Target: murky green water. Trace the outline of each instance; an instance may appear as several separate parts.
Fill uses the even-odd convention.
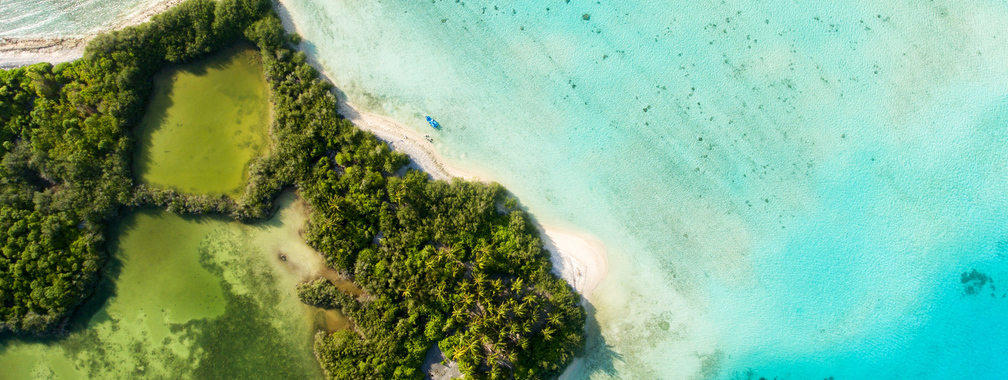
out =
[[[106,280],[94,298],[73,321],[68,337],[34,342],[6,338],[0,342],[0,379],[75,379],[82,378],[109,379],[141,378],[258,379],[321,378],[321,373],[311,349],[311,338],[316,329],[334,330],[347,323],[336,313],[323,313],[299,303],[295,291],[297,282],[328,275],[321,258],[304,243],[299,233],[308,212],[290,192],[278,201],[280,209],[273,219],[252,226],[214,218],[191,218],[160,211],[142,211],[126,217],[120,224]]]
[[[145,118],[135,132],[140,145],[135,156],[137,174],[144,183],[196,193],[223,193],[235,196],[240,195],[245,182],[248,163],[268,145],[269,106],[267,88],[258,51],[246,48],[235,48],[206,60],[173,68],[159,74],[155,79],[155,89]]]

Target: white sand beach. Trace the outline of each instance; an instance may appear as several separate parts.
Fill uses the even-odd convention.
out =
[[[70,61],[82,57],[86,39],[74,37],[64,38],[0,38],[0,68],[6,68],[17,67],[42,62],[58,63]]]
[[[453,178],[459,178],[484,182],[491,182],[485,176],[445,165],[445,160],[436,151],[432,143],[428,141],[416,131],[399,123],[391,118],[380,115],[359,110],[343,99],[339,100],[339,113],[363,130],[370,132],[387,143],[394,150],[407,154],[416,168],[428,173],[435,179],[446,180]],[[313,62],[321,73],[322,68]]]
[[[542,232],[545,248],[551,252],[555,271],[578,291],[587,298],[605,277],[607,270],[606,248],[601,241],[593,236],[583,233],[579,233],[557,227],[545,225]]]

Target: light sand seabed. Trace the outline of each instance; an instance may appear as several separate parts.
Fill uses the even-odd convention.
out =
[[[116,30],[143,23],[149,20],[154,16],[180,3],[185,0],[159,0],[126,17],[120,22],[110,26],[106,29],[98,30],[83,36],[47,37],[0,37],[0,68],[10,68],[23,66],[41,62],[59,63],[71,61],[82,57],[87,41],[95,35],[112,30]]]

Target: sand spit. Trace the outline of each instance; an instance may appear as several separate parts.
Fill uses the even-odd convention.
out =
[[[541,232],[544,239],[545,248],[551,252],[554,270],[577,290],[587,298],[594,290],[605,276],[607,271],[607,260],[606,249],[603,243],[593,236],[546,225]]]
[[[47,37],[0,37],[0,68],[10,68],[23,66],[41,62],[57,63],[71,61],[82,57],[87,41],[98,34],[112,30],[116,30],[143,23],[147,21],[152,17],[180,3],[185,0],[161,0],[128,15],[120,22],[101,29],[92,31],[85,35],[77,36]]]
[[[52,38],[30,38],[0,37],[0,68],[7,68],[18,67],[40,62],[46,62],[57,63],[70,61],[81,57],[87,40],[83,38],[72,37]]]

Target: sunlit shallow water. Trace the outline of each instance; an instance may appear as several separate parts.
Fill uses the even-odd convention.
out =
[[[345,319],[335,313],[325,313],[301,304],[294,289],[297,283],[320,275],[324,266],[321,257],[302,242],[299,232],[307,214],[304,206],[289,193],[280,198],[278,214],[271,220],[250,226],[213,218],[182,217],[162,211],[142,211],[123,218],[104,285],[73,321],[69,336],[41,341],[8,338],[0,343],[0,366],[3,379],[248,378],[322,378],[311,349],[312,335],[316,329],[335,329],[345,325]]]
[[[609,276],[590,299],[594,314],[586,364],[574,377],[673,378],[986,378],[1006,378],[1008,301],[1001,283],[1008,275],[1008,188],[1008,134],[1008,5],[997,1],[702,2],[581,2],[529,3],[289,0],[284,2],[313,52],[352,103],[393,117],[433,137],[440,151],[458,164],[472,166],[507,185],[542,220],[592,232],[609,246]],[[422,116],[434,115],[444,127],[440,133],[428,130]]]
[[[391,116],[433,137],[443,155],[499,179],[542,220],[584,229],[601,237],[609,248],[609,276],[590,300],[595,311],[588,360],[575,377],[672,378],[989,378],[1006,376],[1008,303],[999,282],[1008,274],[1006,204],[1008,103],[1008,9],[1004,3],[980,1],[898,2],[566,2],[534,3],[287,0],[286,7],[316,55],[351,103]],[[444,129],[437,133],[424,125],[423,115],[437,117]]]
[[[133,15],[143,11],[158,2],[157,0],[6,0],[0,3],[0,37],[53,37],[82,36],[106,30],[121,23]]]

